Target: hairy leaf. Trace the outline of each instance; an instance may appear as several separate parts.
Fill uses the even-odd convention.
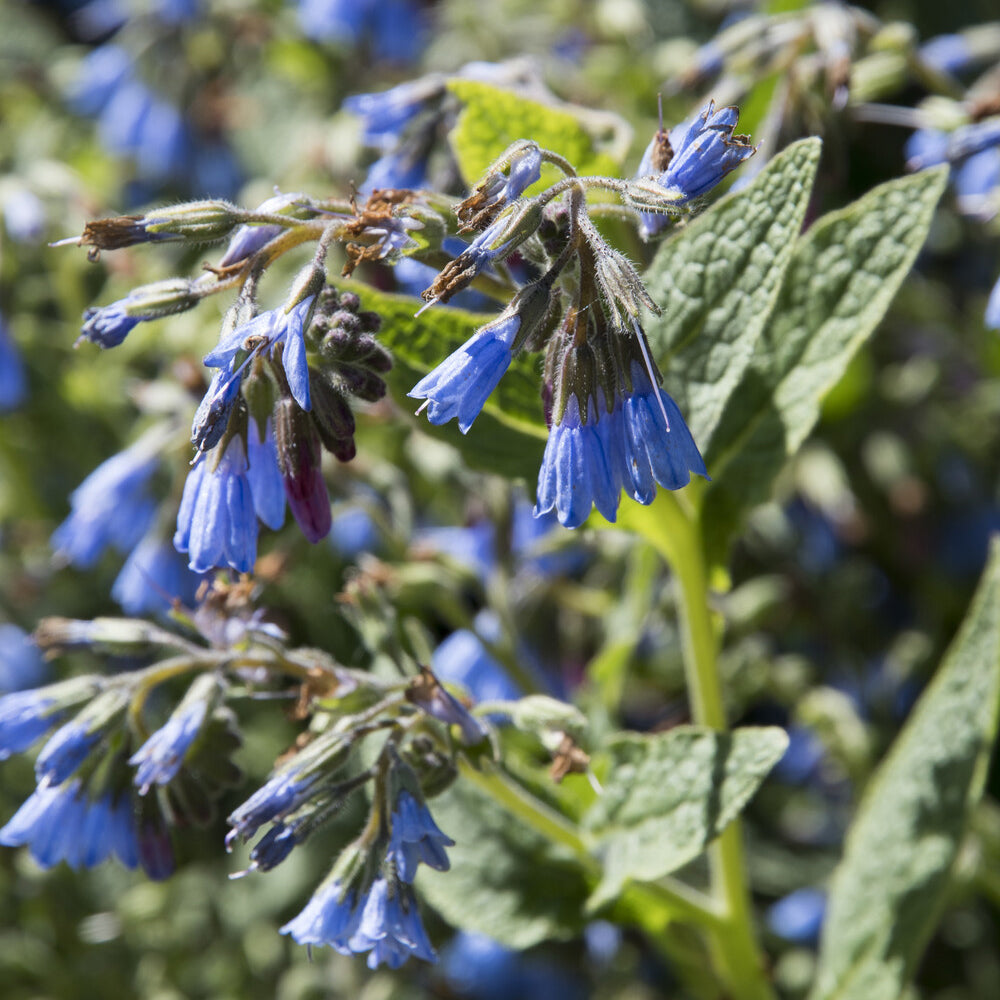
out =
[[[512,948],[525,949],[546,939],[570,937],[581,932],[588,889],[583,870],[572,854],[555,848],[542,835],[525,826],[488,795],[462,780],[433,801],[434,816],[440,827],[456,840],[456,845],[448,850],[452,870],[441,873],[423,869],[417,883],[426,899],[454,926],[483,933]]]
[[[476,184],[489,166],[512,143],[520,139],[530,139],[568,159],[580,175],[617,175],[628,145],[627,126],[618,117],[577,108],[571,110],[534,101],[483,82],[464,79],[451,79],[448,86],[464,105],[450,139],[465,182],[470,187]],[[537,188],[528,189],[533,193],[550,185],[561,176],[554,168],[546,166]]]
[[[697,727],[679,727],[660,735],[618,734],[604,751],[611,757],[611,767],[604,780],[605,791],[583,819],[592,837],[594,849],[604,863],[604,876],[589,904],[592,909],[616,898],[629,879],[650,881],[668,874],[695,858],[741,811],[788,746],[787,734],[780,728],[743,728],[725,734]]]
[[[815,138],[799,141],[777,156],[745,190],[728,195],[661,248],[645,276],[649,292],[664,312],[645,324],[652,350],[665,375],[665,385],[678,404],[701,450],[707,453],[724,408],[741,379],[776,300],[803,221],[819,159],[821,142]]]
[[[720,562],[744,511],[768,498],[776,475],[809,435],[818,418],[823,397],[841,377],[854,354],[877,326],[922,246],[947,177],[946,169],[935,169],[885,183],[843,210],[823,217],[796,245],[775,308],[736,390],[732,392],[706,453],[706,463],[714,481],[706,492],[703,518],[710,555]]]
[[[895,1000],[899,997],[935,924],[969,814],[981,796],[996,731],[1000,697],[1000,543],[994,542],[989,562],[967,617],[936,675],[868,787],[846,841],[845,856],[833,879],[813,1000]]]
[[[537,475],[546,438],[540,391],[541,380],[535,357],[523,355],[516,358],[467,435],[462,434],[454,421],[438,426],[430,424],[425,417],[417,417],[426,432],[457,447],[470,467],[512,477],[523,477],[533,483]],[[432,307],[418,317],[414,315],[423,304],[414,298],[377,292],[368,286],[351,283],[350,288],[360,296],[364,308],[378,312],[383,321],[378,340],[393,352],[393,367],[387,378],[391,394],[403,410],[413,414],[421,403],[406,395],[419,380],[462,344],[492,317],[449,307]]]

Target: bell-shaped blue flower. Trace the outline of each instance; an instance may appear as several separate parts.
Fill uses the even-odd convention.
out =
[[[454,845],[454,841],[439,829],[426,805],[420,802],[408,791],[404,789],[399,793],[391,819],[391,830],[388,854],[394,861],[398,877],[405,882],[413,883],[418,866],[421,861],[437,871],[447,871],[451,866],[444,848]]]
[[[245,842],[253,837],[262,825],[282,819],[294,811],[309,798],[317,778],[315,774],[303,776],[299,767],[289,766],[276,773],[260,788],[227,818],[232,828],[226,838],[227,848],[238,838]]]
[[[31,637],[16,625],[4,622],[0,627],[0,693],[20,691],[27,688],[32,688],[42,683],[47,673],[45,662],[39,649]]]
[[[99,730],[89,731],[87,724],[77,719],[73,719],[61,726],[48,741],[39,754],[35,764],[35,775],[41,787],[59,785],[72,775],[87,757],[100,738]]]
[[[284,524],[286,502],[284,484],[278,461],[274,430],[271,418],[267,418],[262,434],[255,419],[249,420],[247,441],[248,453],[248,474],[255,511],[259,519],[274,531]]]
[[[13,754],[20,753],[28,749],[60,721],[61,713],[54,709],[54,701],[43,689],[12,692],[0,697],[0,762]]]
[[[111,595],[129,616],[164,612],[170,609],[174,602],[189,603],[193,601],[199,582],[199,576],[192,572],[172,544],[155,529],[147,534],[132,551],[112,585]]]
[[[129,763],[137,768],[134,781],[141,795],[145,795],[154,784],[165,785],[175,778],[183,763],[185,756],[198,735],[205,720],[208,706],[207,701],[199,699],[181,707],[172,715],[165,725],[153,733],[139,749],[129,759]]]
[[[234,434],[213,468],[213,455],[200,459],[189,473],[185,484],[178,516],[174,545],[179,551],[189,553],[189,567],[196,572],[205,572],[215,567],[228,565],[239,572],[250,572],[256,559],[258,528],[248,476],[248,469],[242,438]]]

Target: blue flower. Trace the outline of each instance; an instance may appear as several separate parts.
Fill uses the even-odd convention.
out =
[[[426,104],[429,92],[426,84],[418,81],[404,83],[383,92],[354,95],[344,99],[343,108],[362,118],[362,142],[366,145],[389,149],[400,139],[406,127]]]
[[[985,313],[985,323],[988,328],[1000,330],[1000,279],[999,277],[992,289],[991,293],[989,297]]]
[[[461,431],[466,434],[488,398],[511,363],[513,347],[522,322],[518,314],[505,312],[496,320],[482,327],[459,348],[413,387],[408,396],[427,400],[428,420],[434,424],[441,424],[456,417]]]
[[[640,177],[657,175],[657,182],[673,196],[675,205],[680,206],[706,193],[756,151],[747,137],[733,134],[740,114],[736,107],[724,107],[717,111],[711,100],[698,116],[673,128],[668,135],[669,161],[658,175],[654,163],[654,154],[664,155],[662,132],[657,134],[646,149],[637,174]],[[664,216],[643,213],[641,230],[648,237],[660,231],[668,224]]]
[[[279,822],[272,826],[250,851],[248,871],[269,871],[285,860],[300,840],[300,830],[297,824],[286,824]]]
[[[48,696],[42,689],[13,692],[0,696],[0,760],[5,760],[13,754],[24,752],[45,735],[61,719],[61,713],[54,710],[54,699]]]
[[[175,601],[188,604],[193,600],[200,578],[189,569],[170,542],[160,537],[159,532],[154,529],[145,536],[132,551],[112,585],[111,595],[129,616],[168,611]]]
[[[342,559],[354,559],[363,552],[375,552],[381,546],[381,538],[377,524],[367,510],[359,506],[344,504],[333,509],[331,529],[329,536],[330,544]]]
[[[565,527],[579,527],[588,517],[593,504],[608,521],[615,521],[621,489],[641,504],[650,504],[655,496],[657,483],[669,489],[679,489],[689,482],[691,472],[708,477],[702,458],[674,401],[664,390],[655,387],[636,362],[631,371],[632,387],[623,397],[616,396],[609,411],[603,392],[589,398],[585,420],[575,394],[571,396],[559,420],[553,422],[539,474],[535,512],[539,515],[555,510],[559,520]]]
[[[198,454],[208,451],[220,442],[226,431],[232,412],[240,395],[241,383],[240,374],[232,374],[227,370],[221,369],[214,374],[211,382],[197,409],[192,423],[191,440]]]
[[[427,157],[408,148],[388,152],[371,164],[365,179],[358,189],[360,193],[367,196],[376,190],[387,189],[414,189],[426,186],[427,180]]]
[[[376,57],[399,62],[411,62],[417,55],[423,42],[423,21],[420,9],[412,0],[299,0],[299,22],[304,34],[313,40],[358,43],[365,37],[369,39]]]
[[[189,567],[196,572],[205,572],[217,566],[228,565],[239,572],[250,572],[256,559],[258,529],[242,438],[234,434],[213,468],[213,456],[200,458],[186,479],[173,542],[178,551],[189,553]]]
[[[42,682],[47,671],[41,653],[31,637],[16,625],[0,622],[0,694],[34,687]]]
[[[71,513],[52,534],[52,543],[57,555],[82,568],[92,567],[106,547],[111,546],[128,553],[136,545],[151,525],[155,512],[155,505],[148,493],[149,482],[160,462],[153,448],[159,441],[147,436],[98,466],[70,496]]]
[[[476,701],[505,701],[519,698],[522,692],[502,667],[492,656],[475,633],[465,629],[454,632],[439,644],[432,655],[432,670],[442,680],[462,685]],[[490,624],[485,618],[477,616],[477,625]]]
[[[247,440],[248,454],[248,476],[255,509],[258,519],[275,531],[283,525],[285,516],[285,489],[278,461],[274,431],[271,417],[266,420],[263,435],[254,418],[249,419]]]
[[[245,842],[251,838],[263,824],[282,819],[292,813],[309,798],[317,778],[316,774],[303,776],[299,766],[291,766],[283,769],[274,775],[227,818],[232,828],[226,838],[227,848],[238,838]]]
[[[111,100],[120,87],[131,78],[133,70],[132,58],[125,49],[110,43],[93,49],[82,62],[76,77],[67,94],[67,101],[71,109],[78,114],[92,117],[98,115]]]
[[[973,61],[974,55],[967,39],[961,34],[943,34],[930,39],[918,48],[918,54],[921,59],[939,71],[951,74],[959,73]]]
[[[40,752],[35,764],[35,774],[40,787],[59,785],[71,776],[84,761],[100,738],[100,730],[89,731],[86,723],[73,719],[61,726],[48,741]]]
[[[27,394],[27,382],[23,364],[2,317],[0,315],[0,412],[12,410],[21,405]]]
[[[133,869],[140,862],[130,796],[125,793],[115,798],[108,792],[93,800],[82,790],[79,780],[52,786],[39,786],[7,824],[0,831],[0,844],[11,847],[27,846],[34,860],[43,867],[50,868],[64,860],[72,868],[91,868],[115,854],[126,867]]]
[[[496,565],[494,526],[489,520],[482,520],[465,527],[446,526],[421,528],[414,534],[413,547],[417,552],[427,549],[444,556],[474,572],[484,584]]]
[[[319,888],[299,915],[281,928],[281,933],[290,934],[297,943],[315,946],[330,946],[342,954],[369,952],[367,963],[371,970],[384,963],[393,969],[398,968],[412,955],[430,962],[436,961],[436,955],[427,937],[420,918],[412,888],[406,883],[394,882],[391,890],[385,878],[379,877],[371,885],[365,897],[359,899],[354,889],[346,891],[338,880],[329,881]]]
[[[87,308],[84,313],[84,324],[81,331],[81,337],[105,348],[119,346],[130,332],[141,321],[141,317],[131,316],[125,311],[125,300],[121,300],[110,305],[98,308]]]
[[[767,912],[767,923],[772,932],[792,942],[814,946],[818,941],[825,916],[827,896],[824,891],[812,888],[803,888],[793,892],[772,905]]]
[[[391,819],[391,830],[388,856],[394,860],[397,876],[405,882],[412,883],[416,875],[417,867],[421,861],[437,871],[447,871],[451,866],[444,848],[456,843],[439,829],[425,804],[417,801],[405,788],[399,794]]]
[[[153,784],[166,785],[176,776],[182,765],[185,756],[201,730],[205,719],[208,705],[205,700],[196,700],[187,705],[182,705],[170,718],[165,725],[152,734],[140,748],[129,759],[129,764],[137,767],[134,781],[141,795],[145,795]]]

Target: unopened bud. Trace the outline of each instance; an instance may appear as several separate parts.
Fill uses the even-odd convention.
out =
[[[275,429],[279,467],[282,475],[287,500],[295,518],[308,540],[314,544],[328,535],[332,522],[329,498],[321,468],[321,449],[320,438],[311,416],[304,411],[292,399],[282,399],[275,408]]]
[[[356,455],[356,447],[354,442],[355,422],[353,414],[347,401],[339,390],[332,386],[326,378],[311,371],[310,385],[312,397],[312,412],[314,425],[324,447],[342,462],[350,461]]]

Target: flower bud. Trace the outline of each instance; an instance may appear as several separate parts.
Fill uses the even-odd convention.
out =
[[[315,544],[329,533],[332,521],[329,498],[321,469],[321,449],[320,438],[312,419],[292,399],[282,399],[276,406],[274,420],[278,458],[288,502],[294,516],[308,540]]]
[[[323,376],[312,371],[310,382],[313,406],[312,411],[314,425],[324,447],[342,462],[350,461],[356,455],[356,447],[354,442],[355,422],[353,414],[343,394]]]

